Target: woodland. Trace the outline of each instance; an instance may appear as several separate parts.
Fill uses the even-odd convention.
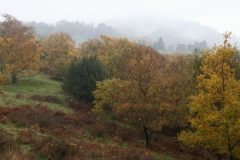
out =
[[[231,32],[224,32],[222,44],[208,47],[205,41],[191,45],[188,52],[175,52],[170,54],[160,51],[164,47],[161,38],[154,43],[155,47],[148,46],[131,41],[126,38],[121,38],[98,33],[96,37],[89,39],[78,45],[72,37],[66,32],[51,33],[45,37],[36,34],[34,27],[25,24],[8,14],[3,15],[5,20],[0,23],[0,83],[1,87],[0,118],[0,158],[4,160],[13,159],[41,159],[73,160],[84,159],[148,160],[163,159],[224,159],[235,160],[240,159],[240,59],[240,53],[237,47],[229,43]],[[195,48],[202,45],[205,47]]]

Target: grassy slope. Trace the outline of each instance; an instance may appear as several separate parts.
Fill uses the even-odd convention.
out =
[[[56,81],[50,80],[47,75],[40,74],[34,77],[25,78],[21,78],[16,84],[11,84],[9,80],[7,81],[5,86],[1,87],[1,89],[4,93],[4,95],[1,95],[0,106],[5,106],[12,107],[21,105],[26,104],[30,104],[30,106],[34,106],[37,104],[45,104],[52,110],[61,110],[68,114],[75,112],[71,109],[66,107],[65,103],[69,97],[61,91],[61,83]],[[119,143],[119,137],[101,136],[97,137],[93,133],[95,125],[92,128],[87,125],[83,125],[82,130],[77,130],[78,136],[68,138],[75,143],[89,143],[92,145],[99,145],[104,148],[108,149],[107,153],[111,151],[112,147],[118,147],[119,149],[123,149],[135,147],[156,156],[159,159],[164,159],[168,160],[192,158],[189,154],[178,155],[178,158],[173,158],[174,154],[168,154],[168,149],[171,148],[172,138],[164,137],[155,137],[170,146],[165,147],[164,145],[158,144],[154,144],[160,148],[161,152],[157,151],[151,151],[145,148],[144,143],[144,138],[136,140],[132,142],[127,141],[122,143],[122,139]],[[0,129],[2,129],[9,133],[11,138],[16,140],[18,138],[20,131],[33,131],[35,135],[46,137],[51,136],[51,131],[41,132],[38,127],[30,127],[22,126],[17,123],[11,123],[0,123]],[[60,98],[62,100],[62,104],[56,104],[48,102],[42,102],[30,99],[30,97],[35,94],[44,95],[53,95]],[[31,150],[31,144],[20,144],[21,148],[27,152]],[[99,116],[98,120],[105,120],[109,122],[110,116]],[[45,157],[37,159],[43,159],[47,157]],[[97,157],[92,159],[98,159]],[[98,127],[102,124],[98,123],[101,124],[96,127]],[[98,131],[94,130],[96,131],[98,135]]]
[[[64,111],[67,113],[71,113],[72,111],[71,109],[67,108],[63,105],[67,100],[69,97],[61,91],[61,82],[55,81],[52,80],[48,78],[48,76],[43,74],[39,74],[39,75],[32,77],[24,77],[20,78],[16,84],[12,84],[9,77],[8,80],[7,78],[6,85],[1,88],[4,93],[5,94],[1,96],[0,106],[13,106],[27,104],[35,105],[40,103],[48,105],[48,107],[54,110],[55,110],[59,109]],[[42,102],[30,99],[31,95],[41,95],[46,95],[44,96],[50,95],[58,97],[62,102],[62,104],[59,104],[46,102]]]

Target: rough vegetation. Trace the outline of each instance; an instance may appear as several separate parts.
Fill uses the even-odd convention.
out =
[[[239,71],[240,66],[239,59],[239,52],[237,48],[228,43],[231,33],[225,32],[223,45],[215,46],[211,49],[203,51],[196,50],[191,54],[181,54],[177,53],[168,55],[160,53],[151,47],[136,44],[125,39],[102,36],[98,39],[92,39],[82,44],[79,48],[75,48],[74,42],[67,33],[62,33],[51,35],[44,41],[36,41],[31,27],[25,26],[13,17],[5,14],[6,20],[0,23],[0,65],[1,69],[0,84],[1,88],[0,115],[0,158],[5,159],[96,159],[150,160],[159,159],[226,159],[234,160],[240,157],[239,117],[240,107],[239,99],[240,91]]]

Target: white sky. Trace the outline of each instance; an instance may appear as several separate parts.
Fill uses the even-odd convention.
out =
[[[141,13],[142,14],[151,14],[156,16],[159,15],[174,16],[201,23],[202,24],[216,29],[220,32],[230,31],[237,36],[240,37],[240,0],[0,0],[0,14],[7,13],[12,15],[22,21],[31,21],[53,23],[60,20],[77,21],[89,23],[94,22],[96,23],[113,17],[118,15],[135,14]],[[0,20],[3,20],[1,16]]]

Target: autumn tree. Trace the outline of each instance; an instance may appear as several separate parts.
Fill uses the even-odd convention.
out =
[[[8,56],[8,54],[6,50],[9,46],[8,41],[5,41],[3,37],[0,37],[0,70],[1,74],[5,74],[5,72],[7,72]],[[0,33],[1,31],[1,26],[0,28]]]
[[[114,79],[106,79],[102,81],[98,81],[96,84],[97,89],[93,91],[94,100],[93,105],[94,103],[94,109],[100,111],[100,112],[105,111],[111,111],[118,106],[118,101],[116,100],[119,94],[120,90],[123,86],[125,82],[122,80],[118,78],[119,79],[112,78]]]
[[[188,62],[186,55],[176,54],[171,55],[167,57],[165,67],[164,67],[161,79],[164,84],[161,97],[162,97],[162,106],[164,106],[165,110],[165,118],[168,122],[167,126],[173,130],[175,132],[179,129],[186,127],[187,123],[186,119],[185,118],[188,113],[188,109],[186,106],[189,100],[188,99],[188,94],[190,87],[189,83],[190,81],[191,76],[189,74],[187,70]]]
[[[7,72],[11,73],[12,77],[12,83],[16,83],[17,79],[21,77],[22,76],[31,76],[39,72],[39,67],[40,61],[39,63],[42,48],[40,44],[36,44],[35,40],[33,27],[24,25],[18,20],[12,16],[8,14],[5,14],[2,16],[6,19],[0,23],[0,49],[1,47],[0,55],[1,53],[0,63],[1,71],[2,73]]]
[[[165,122],[163,116],[163,109],[161,105],[161,92],[163,84],[161,80],[161,73],[164,63],[165,57],[160,54],[153,49],[145,46],[138,46],[130,52],[122,55],[122,69],[124,72],[126,82],[121,88],[120,93],[117,98],[119,106],[116,109],[116,115],[122,117],[125,122],[133,125],[143,130],[146,140],[147,147],[150,143],[150,137],[154,131],[160,131],[162,127]]]
[[[0,86],[3,86],[6,79],[6,76],[4,75],[0,75]],[[4,94],[3,93],[0,89],[0,94]]]
[[[89,58],[85,57],[80,61],[79,62],[73,61],[72,62],[66,74],[66,76],[63,82],[62,89],[70,93],[78,100],[88,102],[92,102],[94,99],[92,93],[96,88],[96,83],[97,81],[101,81],[108,77],[103,66],[100,61],[95,57],[97,56],[90,56]]]
[[[240,80],[240,51],[239,50],[235,48],[234,51],[233,56],[233,60],[231,66],[235,71],[235,78],[238,80]]]
[[[81,44],[80,51],[81,55],[84,56],[96,55],[98,58],[103,64],[107,72],[110,77],[118,78],[121,77],[119,68],[120,62],[121,64],[120,58],[122,54],[131,52],[132,48],[133,48],[137,45],[135,43],[131,42],[126,39],[122,38],[116,38],[104,35],[103,35],[99,37],[101,38],[99,39],[92,39],[88,41]]]
[[[231,33],[226,32],[224,35],[224,44],[219,46],[214,46],[212,51],[208,50],[204,54],[206,57],[201,68],[202,72],[197,78],[198,86],[197,84],[198,94],[191,96],[191,102],[189,106],[190,114],[189,119],[192,129],[187,131],[184,131],[179,134],[178,139],[188,145],[193,146],[200,146],[214,151],[220,154],[229,156],[229,159],[240,158],[240,128],[239,124],[240,120],[240,103],[239,99],[240,93],[240,81],[235,79],[235,70],[231,66],[235,49],[228,43]]]
[[[202,75],[202,69],[201,71],[202,64],[205,58],[206,58],[204,53],[205,52],[200,49],[195,49],[192,53],[187,55],[187,62],[189,62],[185,65],[187,65],[187,70],[190,76],[190,85],[191,91],[193,94],[196,90],[197,82],[197,78],[201,73]]]
[[[67,33],[63,32],[61,33],[52,34],[43,42],[44,44],[44,56],[42,57],[44,66],[43,69],[45,66],[45,71],[53,77],[51,78],[62,80],[64,77],[70,64],[73,59],[79,57],[79,53],[78,55],[75,46],[75,42]],[[48,65],[45,64],[47,63]]]

